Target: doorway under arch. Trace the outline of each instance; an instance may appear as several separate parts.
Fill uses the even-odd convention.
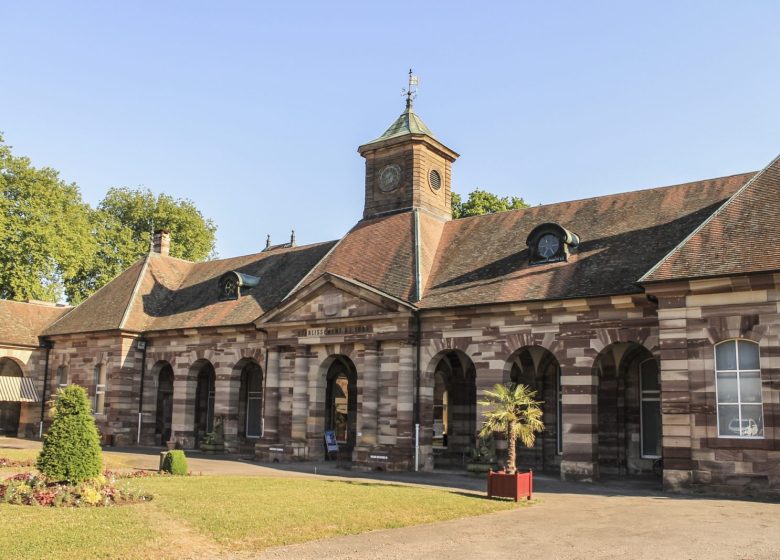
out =
[[[171,439],[172,433],[173,397],[174,391],[172,366],[166,361],[156,363],[152,369],[153,375],[156,373],[157,381],[156,414],[155,419],[155,443],[159,445],[165,445]]]
[[[208,360],[202,359],[194,363],[190,371],[197,375],[197,380],[194,421],[195,441],[196,447],[200,445],[206,435],[212,431],[214,426],[215,388],[215,371],[213,366]]]
[[[262,431],[263,372],[261,367],[254,359],[247,359],[238,364],[236,369],[240,369],[240,383],[238,407],[238,436],[244,439],[255,439],[261,437]]]
[[[340,449],[349,458],[356,443],[357,407],[357,373],[354,364],[348,357],[341,355],[328,357],[329,364],[326,375],[325,430],[334,432]]]
[[[598,376],[598,457],[599,473],[609,475],[625,475],[648,474],[653,472],[653,462],[662,458],[662,433],[660,403],[660,387],[658,362],[648,349],[637,343],[614,343],[603,349],[594,362],[594,374]]]
[[[18,433],[21,413],[21,401],[4,401],[0,400],[0,436],[7,436],[16,437]],[[11,358],[4,357],[0,359],[0,377],[20,378],[24,377],[21,366]]]
[[[477,428],[477,394],[475,365],[464,352],[452,350],[438,354],[433,360],[433,446],[434,468],[460,467],[464,466],[475,443]]]
[[[532,468],[546,470],[557,470],[560,466],[562,449],[561,410],[560,366],[554,355],[544,347],[534,345],[521,348],[512,353],[507,361],[508,377],[511,382],[526,385],[536,392],[536,400],[542,402],[541,406],[543,413],[542,419],[545,425],[544,431],[537,435],[534,447],[529,449],[519,444],[517,450],[517,466],[522,469]]]

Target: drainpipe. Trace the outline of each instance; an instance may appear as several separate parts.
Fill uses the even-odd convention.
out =
[[[148,342],[145,338],[141,337],[136,342],[137,349],[142,352],[141,363],[141,369],[140,389],[139,396],[138,417],[137,444],[140,445],[141,432],[142,424],[144,392],[145,369],[146,363],[146,357]]]
[[[39,431],[39,439],[42,439],[42,435],[45,416],[46,392],[47,394],[49,368],[50,352],[54,344],[49,340],[45,339],[40,339],[40,348],[45,349],[45,357],[44,380],[41,398],[41,409]]]
[[[420,363],[421,361],[421,322],[419,309],[414,311],[415,323],[415,345],[416,349],[415,362],[415,395],[414,402],[415,444],[415,472],[419,471],[420,432],[420,395],[421,373]]]

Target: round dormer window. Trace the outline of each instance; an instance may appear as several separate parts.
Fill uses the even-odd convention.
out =
[[[557,236],[547,233],[540,238],[537,246],[538,254],[545,259],[549,259],[556,255],[560,248],[560,241]]]
[[[438,191],[441,187],[441,177],[440,173],[436,170],[431,170],[429,174],[429,182],[430,186],[433,190]]]

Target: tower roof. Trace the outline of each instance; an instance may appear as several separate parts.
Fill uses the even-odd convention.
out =
[[[391,125],[381,136],[369,142],[370,144],[410,134],[423,134],[435,139],[436,137],[417,114],[413,110],[411,103],[407,103],[406,109]]]

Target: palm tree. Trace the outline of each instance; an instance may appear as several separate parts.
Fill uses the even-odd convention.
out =
[[[537,433],[544,431],[544,424],[541,419],[543,413],[540,407],[541,401],[533,400],[537,393],[524,384],[507,383],[495,385],[493,389],[484,391],[486,399],[478,404],[489,408],[484,414],[485,420],[479,435],[486,437],[494,432],[501,432],[506,434],[508,442],[508,458],[506,470],[509,474],[514,474],[516,470],[516,440],[520,439],[526,447],[533,447]]]

